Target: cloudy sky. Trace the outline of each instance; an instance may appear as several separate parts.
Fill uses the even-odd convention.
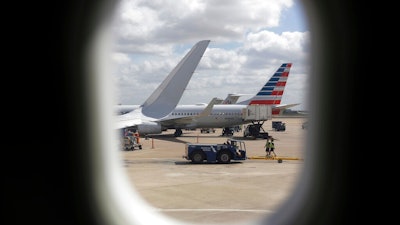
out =
[[[211,41],[184,93],[179,104],[207,103],[214,97],[224,98],[230,93],[237,93],[255,95],[282,63],[293,62],[286,88],[281,104],[300,103],[294,110],[307,110],[307,106],[309,58],[309,31],[303,15],[304,11],[298,0],[140,0],[123,0],[115,11],[111,29],[114,40],[113,44],[112,63],[114,67],[112,74],[113,79],[116,83],[116,97],[119,104],[140,104],[145,101],[189,50],[198,41],[207,39]],[[244,100],[250,97],[243,96],[239,100]]]

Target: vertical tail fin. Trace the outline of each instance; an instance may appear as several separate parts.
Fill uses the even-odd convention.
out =
[[[240,97],[243,95],[233,94],[228,94],[228,96],[223,100],[221,104],[235,104],[239,98]]]
[[[236,104],[245,104],[252,105],[257,104],[276,105],[280,104],[284,91],[289,74],[290,69],[293,63],[283,63],[268,81],[255,96],[247,100],[241,102]]]

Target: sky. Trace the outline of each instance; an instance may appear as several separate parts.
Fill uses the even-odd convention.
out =
[[[212,98],[217,97],[223,99],[230,93],[250,94],[240,97],[239,101],[244,100],[257,93],[282,63],[293,63],[281,103],[285,104],[300,103],[291,110],[308,110],[308,91],[310,44],[310,36],[303,9],[298,0],[153,0],[122,0],[113,14],[110,30],[113,38],[111,60],[112,67],[112,79],[116,86],[115,94],[116,104],[142,104],[160,84],[191,48],[200,40],[211,40],[182,97],[179,104],[209,103]]]

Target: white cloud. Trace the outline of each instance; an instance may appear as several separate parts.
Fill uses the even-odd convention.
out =
[[[305,107],[308,87],[309,49],[309,33],[303,24],[298,21],[304,18],[293,18],[293,15],[302,15],[295,10],[301,10],[298,2],[290,0],[254,0],[238,1],[226,0],[222,1],[208,0],[176,0],[172,1],[162,0],[153,1],[141,0],[124,0],[115,14],[112,31],[115,38],[113,59],[117,68],[113,75],[118,89],[117,98],[120,104],[141,104],[162,81],[193,45],[200,40],[209,39],[211,43],[206,51],[181,100],[180,104],[191,104],[199,102],[209,102],[211,98],[216,97],[225,98],[228,93],[242,93],[255,94],[282,63],[287,62],[293,63],[287,86],[281,103],[304,103],[296,108],[301,109]]]

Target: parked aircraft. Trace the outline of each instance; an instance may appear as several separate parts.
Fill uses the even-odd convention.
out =
[[[268,105],[272,105],[273,110],[273,114],[278,114],[281,109],[296,105],[298,104],[284,105],[280,105],[281,100],[292,63],[283,63],[274,74],[256,95],[249,99],[235,104],[214,104],[211,112],[207,114],[203,113],[207,105],[203,104],[189,105],[178,105],[167,114],[164,109],[165,113],[161,116],[138,120],[136,114],[143,112],[140,108],[120,116],[117,128],[126,128],[128,127],[137,129],[141,135],[155,134],[159,134],[168,129],[175,129],[175,136],[182,136],[182,129],[207,128],[222,128],[235,126],[249,123],[254,121],[248,121],[243,119],[243,111],[247,106],[257,104]],[[155,105],[152,110],[157,111]]]
[[[161,133],[162,130],[161,121],[165,119],[175,108],[180,100],[185,89],[208,45],[211,40],[204,40],[197,43],[186,55],[159,86],[142,105],[132,111],[116,117],[116,129],[130,128],[132,127],[136,128],[139,132],[144,134],[149,133]]]
[[[247,100],[234,104],[215,104],[212,111],[208,116],[200,117],[195,116],[204,109],[204,105],[178,105],[172,112],[168,118],[163,120],[161,123],[164,128],[176,130],[174,134],[176,136],[181,136],[182,132],[182,129],[205,128],[225,128],[250,123],[255,121],[248,121],[243,119],[243,110],[250,105],[272,105],[272,115],[280,114],[282,110],[299,104],[280,104],[281,100],[287,81],[292,63],[283,63],[274,74],[255,96]]]

